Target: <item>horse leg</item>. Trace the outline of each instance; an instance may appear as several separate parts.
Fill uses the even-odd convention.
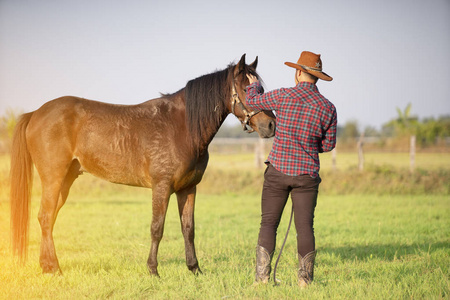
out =
[[[163,184],[161,183],[154,187],[153,186],[152,197],[152,213],[151,236],[151,247],[148,259],[147,264],[148,269],[151,275],[159,276],[157,269],[158,264],[157,259],[157,254],[160,242],[162,238],[164,229],[164,224],[168,206],[170,194],[170,189],[168,184]]]
[[[42,182],[42,199],[38,217],[41,228],[42,240],[41,238],[40,259],[40,264],[44,273],[54,273],[61,272],[56,254],[52,233],[55,220],[60,191],[62,182],[61,180],[55,181],[51,183]]]
[[[62,273],[58,261],[53,239],[53,230],[57,215],[59,211],[66,201],[71,186],[76,178],[78,177],[80,165],[77,161],[73,161],[67,173],[62,181],[53,179],[52,181],[48,180],[42,182],[43,191],[40,209],[38,218],[41,226],[42,236],[40,254],[40,264],[44,273]]]
[[[80,164],[77,160],[74,160],[71,165],[65,178],[62,185],[60,194],[55,215],[55,221],[59,211],[65,203],[69,194],[69,191],[73,183],[78,177],[81,173],[80,172],[81,165]]]
[[[194,212],[195,204],[196,186],[188,189],[182,190],[176,193],[178,202],[179,216],[180,216],[181,228],[185,243],[185,247],[186,263],[189,270],[196,274],[201,273],[196,255],[194,241],[195,233]]]

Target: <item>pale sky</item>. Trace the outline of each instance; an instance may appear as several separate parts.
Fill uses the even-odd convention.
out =
[[[403,109],[412,102],[412,114],[424,118],[450,114],[450,0],[378,0],[374,1],[354,0],[343,1],[329,0],[304,1],[300,0],[256,1],[247,0],[209,1],[181,1],[55,0],[0,0],[0,115],[8,108],[26,111],[35,110],[48,101],[64,95],[72,95],[111,103],[134,104],[159,97],[159,93],[173,93],[184,87],[187,81],[214,71],[223,69],[231,62],[236,62],[246,52],[248,64],[259,56],[258,71],[265,83],[266,90],[294,86],[294,70],[284,65],[285,61],[296,62],[303,49],[322,54],[323,70],[335,79],[331,82],[318,82],[319,89],[337,108],[339,125],[351,120],[357,120],[361,127],[370,126],[378,127],[397,116],[396,107]],[[233,116],[227,123],[237,122]]]

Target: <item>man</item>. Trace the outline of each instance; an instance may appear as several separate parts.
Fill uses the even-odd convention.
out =
[[[299,287],[305,287],[313,281],[314,262],[316,253],[313,223],[319,185],[321,181],[319,174],[320,165],[319,158],[319,153],[330,151],[335,147],[336,137],[337,116],[335,106],[319,93],[316,83],[319,79],[331,82],[332,78],[323,72],[320,56],[311,52],[303,51],[297,63],[285,62],[287,66],[295,68],[295,87],[278,89],[267,93],[262,93],[261,84],[255,76],[247,74],[250,84],[247,88],[247,96],[246,105],[250,108],[257,110],[272,110],[276,112],[277,122],[277,128],[272,148],[266,163],[268,165],[265,171],[261,205],[262,211],[260,228],[256,253],[256,282],[268,283],[271,267],[271,262],[275,247],[277,229],[288,198],[290,193],[293,202],[294,220],[297,232],[297,246],[299,263],[298,278]]]

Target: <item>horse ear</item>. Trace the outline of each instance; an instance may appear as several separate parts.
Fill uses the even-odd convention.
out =
[[[244,53],[241,58],[238,64],[238,69],[239,71],[243,71],[245,68],[245,58],[246,54]]]
[[[255,70],[256,70],[258,62],[258,56],[256,56],[256,58],[254,62],[249,65],[249,66]]]

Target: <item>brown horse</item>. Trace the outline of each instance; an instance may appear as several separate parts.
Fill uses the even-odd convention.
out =
[[[197,185],[201,180],[208,162],[208,146],[228,114],[232,111],[243,124],[244,130],[249,126],[263,138],[272,137],[275,131],[275,116],[270,112],[249,112],[241,101],[245,96],[245,88],[248,83],[247,72],[256,75],[257,58],[251,65],[245,65],[245,53],[238,64],[230,64],[226,69],[189,81],[186,87],[173,94],[162,95],[158,98],[136,105],[115,105],[69,96],[49,101],[36,111],[23,115],[17,125],[14,133],[11,161],[11,226],[13,249],[23,263],[26,259],[33,163],[38,171],[42,184],[42,198],[38,217],[42,232],[40,263],[44,273],[61,272],[56,254],[52,233],[57,214],[66,201],[71,185],[80,174],[86,172],[115,183],[152,188],[152,205],[151,246],[147,265],[150,273],[157,276],[157,254],[160,241],[163,235],[165,218],[170,195],[176,193],[188,268],[194,273],[200,272],[194,244],[194,205]]]

